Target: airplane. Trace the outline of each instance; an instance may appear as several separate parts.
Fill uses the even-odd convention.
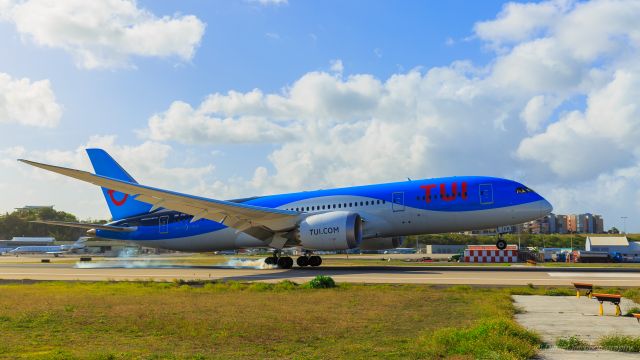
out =
[[[19,254],[30,253],[53,254],[56,258],[60,255],[71,251],[75,249],[81,249],[85,248],[85,243],[87,238],[81,236],[74,244],[68,245],[37,245],[21,246],[6,252],[9,254]]]
[[[518,182],[501,178],[476,176],[448,177],[282,194],[227,200],[220,200],[190,195],[139,184],[103,149],[86,149],[95,173],[45,164],[22,159],[18,161],[101,187],[112,216],[112,221],[104,225],[50,221],[40,221],[47,224],[85,228],[90,235],[105,239],[132,241],[143,246],[190,252],[205,252],[262,247],[273,248],[273,255],[266,258],[265,263],[286,269],[293,268],[293,258],[281,254],[283,248],[300,247],[305,251],[295,260],[298,266],[320,266],[323,260],[313,251],[333,251],[357,248],[364,250],[379,250],[399,247],[404,236],[431,233],[457,232],[522,223],[543,217],[552,211],[552,205],[540,195]],[[499,235],[496,245],[499,249],[506,249],[507,243]]]

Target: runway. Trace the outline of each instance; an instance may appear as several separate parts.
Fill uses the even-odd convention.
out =
[[[201,266],[161,265],[142,268],[127,268],[114,264],[104,267],[84,268],[74,268],[74,264],[0,264],[0,280],[53,280],[76,281],[122,281],[151,280],[155,281],[192,280],[225,280],[274,282],[289,280],[300,283],[306,282],[318,275],[328,275],[338,282],[361,283],[457,284],[480,285],[569,285],[573,282],[588,282],[603,286],[616,286],[627,287],[640,285],[640,269],[592,268],[556,268],[502,267],[490,268],[486,267],[416,266],[360,266],[305,268],[294,268],[289,270],[275,269],[237,269],[214,266]]]

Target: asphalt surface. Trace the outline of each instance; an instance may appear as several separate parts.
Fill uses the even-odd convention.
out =
[[[275,282],[286,280],[305,283],[317,275],[329,275],[339,282],[364,283],[406,283],[439,284],[500,285],[569,285],[573,282],[590,282],[600,286],[616,286],[627,287],[640,285],[640,268],[554,268],[515,266],[508,267],[428,266],[360,266],[304,268],[294,268],[289,270],[256,268],[262,265],[255,261],[236,263],[224,266],[190,266],[173,264],[169,261],[160,261],[140,259],[132,259],[123,261],[96,261],[81,263],[0,263],[0,280],[33,280],[106,281],[143,280],[170,281],[178,279],[189,280],[229,280]]]

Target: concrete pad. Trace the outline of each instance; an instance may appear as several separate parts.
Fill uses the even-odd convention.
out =
[[[597,300],[583,296],[578,299],[574,296],[530,296],[514,295],[515,305],[526,312],[516,315],[516,320],[522,325],[535,331],[541,335],[543,340],[554,345],[557,338],[575,335],[590,343],[594,343],[603,336],[616,334],[623,335],[640,336],[640,325],[635,318],[619,316],[615,318],[615,307],[605,302],[604,307],[605,316],[598,316],[599,304]],[[620,306],[623,314],[633,307],[640,307],[631,300],[623,298]]]
[[[608,303],[604,304],[604,316],[599,316],[599,301],[583,296],[579,299],[574,296],[533,296],[513,295],[514,305],[524,312],[516,315],[515,319],[523,326],[538,333],[551,348],[541,351],[541,359],[640,359],[640,354],[603,351],[566,351],[555,347],[556,339],[563,337],[576,336],[591,344],[596,344],[601,337],[609,335],[626,335],[640,337],[640,325],[635,318],[614,316],[616,307]],[[640,307],[631,300],[623,298],[620,306],[623,314],[634,307]]]
[[[552,349],[542,350],[537,359],[552,360],[623,360],[638,360],[640,357],[637,353],[627,353],[607,351],[571,351],[556,348]]]

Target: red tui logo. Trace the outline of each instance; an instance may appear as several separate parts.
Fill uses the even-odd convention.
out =
[[[124,194],[124,197],[120,200],[115,199],[114,194],[115,191],[113,190],[108,190],[108,193],[111,200],[116,206],[122,206],[126,201],[128,197],[128,194]]]
[[[439,184],[440,194],[440,198],[445,201],[452,201],[456,199],[458,195],[458,183],[452,181],[451,186],[451,191],[447,193],[447,184],[443,183]],[[422,185],[419,187],[425,190],[425,200],[427,203],[431,202],[431,190],[439,186],[435,184],[429,184],[427,185]],[[460,185],[460,196],[463,200],[467,200],[467,189],[468,187],[467,182],[462,182]]]

